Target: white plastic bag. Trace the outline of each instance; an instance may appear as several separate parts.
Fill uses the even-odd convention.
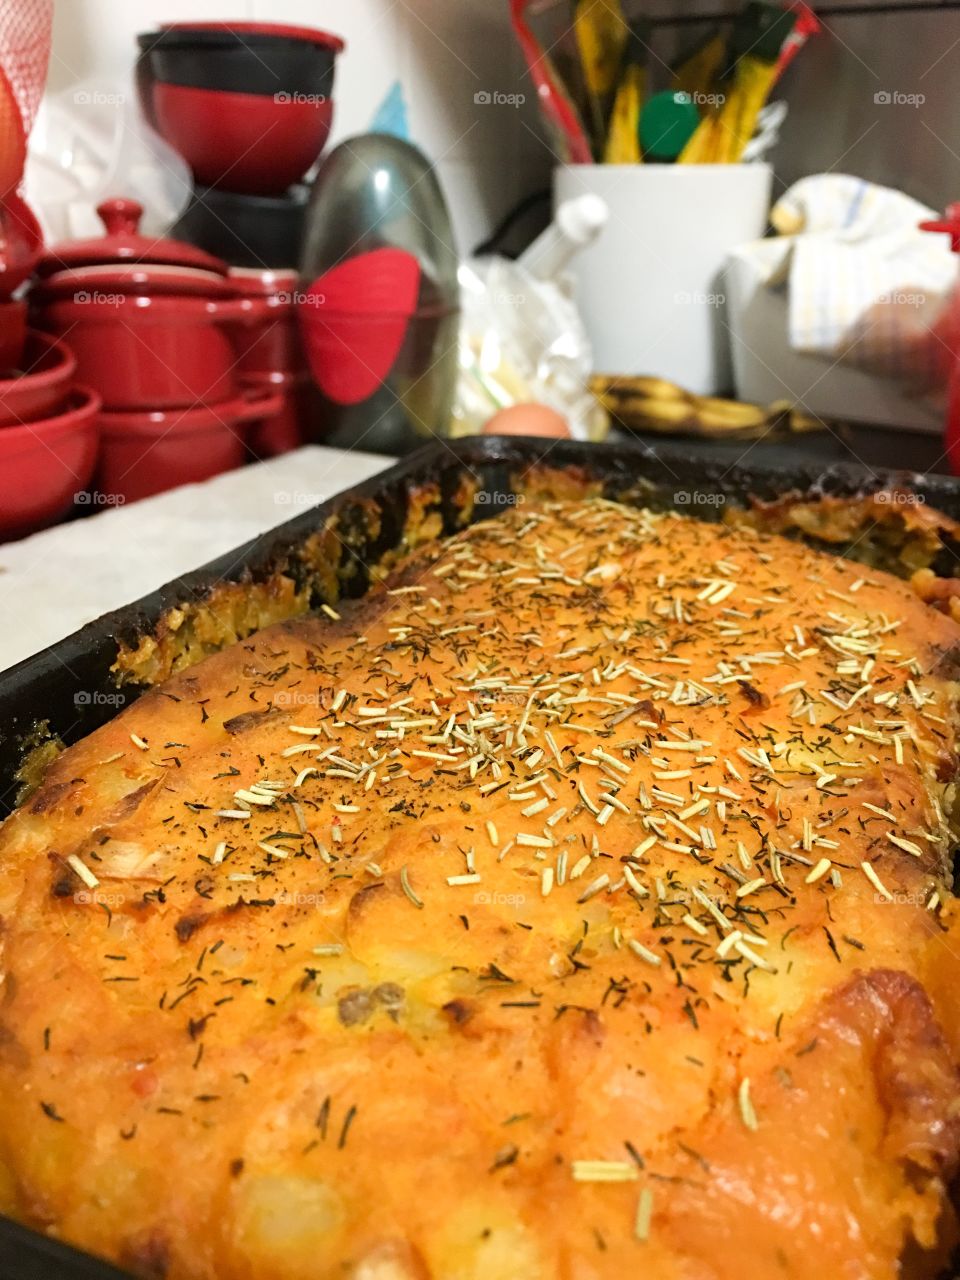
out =
[[[601,440],[609,428],[608,416],[588,388],[593,368],[590,344],[576,305],[556,282],[537,279],[519,264],[495,256],[464,263],[460,269],[462,316],[460,344],[460,375],[453,419],[454,435],[478,434],[493,414],[516,403],[540,402],[564,415],[576,440]]]
[[[162,235],[189,203],[192,183],[189,168],[180,156],[144,122],[132,87],[111,86],[89,80],[44,98],[31,136],[24,192],[43,226],[48,243],[103,234],[94,208],[104,197],[121,196],[137,199],[144,207],[143,232]]]

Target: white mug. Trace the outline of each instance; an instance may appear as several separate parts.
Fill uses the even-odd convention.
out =
[[[609,220],[595,242],[575,257],[571,265],[577,301],[594,349],[594,367],[599,373],[660,376],[701,395],[727,392],[731,387],[730,348],[726,324],[723,267],[729,251],[744,242],[758,238],[766,230],[773,174],[767,163],[720,165],[574,165],[555,170],[555,205],[587,193],[601,196],[609,208]]]

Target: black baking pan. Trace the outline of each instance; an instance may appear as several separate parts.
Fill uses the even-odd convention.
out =
[[[515,479],[524,469],[542,461],[555,468],[575,467],[602,484],[606,496],[684,512],[706,520],[720,519],[726,503],[746,505],[751,497],[769,500],[791,491],[820,495],[853,495],[895,486],[908,489],[945,514],[960,520],[960,480],[902,472],[881,472],[843,464],[785,471],[750,462],[736,466],[714,456],[634,443],[599,445],[540,439],[477,437],[431,444],[391,468],[123,608],[106,615],[0,675],[0,818],[13,809],[20,784],[17,774],[39,726],[68,746],[106,722],[142,692],[130,684],[119,689],[111,672],[121,639],[132,643],[172,607],[200,599],[218,582],[264,581],[336,513],[341,526],[336,569],[344,596],[359,596],[367,589],[369,567],[399,544],[413,492],[429,483],[438,486],[437,508],[445,531],[453,532],[463,515],[457,501],[465,478],[479,485],[471,518],[484,519],[504,508],[513,492]],[[370,503],[379,517],[370,523]]]
[[[484,519],[507,507],[524,470],[541,462],[553,468],[573,468],[600,484],[606,496],[662,509],[677,509],[708,520],[719,519],[727,503],[746,505],[752,496],[767,501],[789,493],[848,496],[890,488],[905,489],[949,516],[960,520],[960,480],[905,472],[879,472],[843,464],[786,471],[750,462],[734,466],[713,456],[634,443],[594,446],[568,441],[486,437],[431,444],[395,466],[122,609],[109,614],[0,675],[0,813],[12,809],[20,785],[16,774],[39,725],[45,724],[49,733],[70,745],[104,723],[141,692],[135,686],[119,689],[111,672],[121,639],[131,642],[149,630],[169,608],[199,600],[219,583],[267,580],[279,568],[295,574],[296,550],[334,515],[339,518],[335,569],[345,595],[360,596],[369,586],[368,568],[400,543],[410,508],[428,490],[428,502],[448,532],[462,523],[465,478],[476,486],[469,519]],[[122,1274],[112,1267],[0,1218],[0,1280],[109,1280]]]
[[[0,1216],[0,1280],[129,1280],[128,1273],[121,1272],[105,1261],[80,1252]]]

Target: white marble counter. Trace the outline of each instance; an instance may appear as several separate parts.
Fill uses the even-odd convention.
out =
[[[313,446],[218,477],[202,485],[187,486],[129,506],[105,508],[89,518],[62,525],[14,543],[0,545],[0,671],[60,639],[108,611],[127,604],[168,581],[282,523],[302,511],[390,466],[390,458]]]

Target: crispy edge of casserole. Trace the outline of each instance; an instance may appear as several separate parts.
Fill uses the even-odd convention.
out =
[[[333,608],[357,569],[355,558],[340,558],[343,549],[357,551],[380,534],[383,514],[377,501],[366,499],[335,512],[259,582],[250,577],[214,585],[195,600],[166,609],[153,625],[118,641],[118,655],[112,669],[117,686],[156,687],[171,676],[273,624],[303,616],[320,603]],[[960,622],[960,560],[956,576],[939,574],[933,566],[960,547],[960,523],[917,498],[910,490],[895,487],[851,497],[809,496],[790,491],[772,502],[749,496],[745,507],[725,506],[724,523],[799,539],[814,548],[839,550],[844,556],[908,579],[923,601]],[[410,489],[406,518],[398,542],[367,567],[370,586],[385,579],[406,555],[443,534],[442,497],[438,483],[427,482]],[[602,495],[605,486],[583,466],[554,467],[539,462],[512,473],[513,490],[527,499],[562,500]],[[23,741],[23,761],[17,773],[19,806],[39,787],[48,766],[65,748],[44,720],[37,722]],[[465,471],[451,504],[456,528],[469,523],[479,482]],[[615,501],[658,507],[654,486],[644,480],[618,494]]]

